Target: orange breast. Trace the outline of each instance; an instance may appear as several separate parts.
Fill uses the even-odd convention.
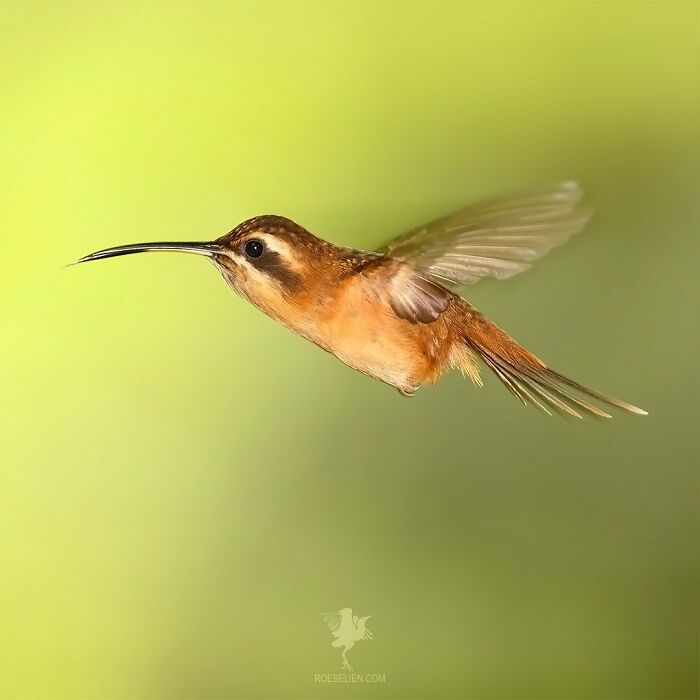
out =
[[[373,298],[358,278],[349,278],[340,285],[332,300],[326,304],[318,320],[315,341],[351,367],[409,393],[413,391],[432,374],[434,362],[426,351],[426,345],[433,333],[429,326],[417,324],[398,318],[385,300]]]

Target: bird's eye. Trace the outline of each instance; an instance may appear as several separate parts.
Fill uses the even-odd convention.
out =
[[[244,250],[246,255],[251,258],[259,258],[263,254],[264,250],[264,244],[260,240],[256,239],[249,239],[244,246]]]

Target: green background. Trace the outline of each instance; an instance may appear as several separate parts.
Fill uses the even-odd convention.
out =
[[[4,2],[0,11],[0,193],[2,639],[0,683],[6,698],[241,698],[246,697],[697,698],[700,601],[700,532],[698,460],[700,5],[696,2],[484,2],[42,3]],[[454,375],[410,400],[344,366],[235,297],[204,259],[150,254],[65,269],[62,265],[106,245],[157,239],[211,239],[256,213],[283,213],[334,242],[366,247],[486,195],[578,178],[597,214],[586,231],[522,276],[466,289],[468,299],[560,371],[647,408],[649,418],[620,415],[608,422],[549,420],[515,402],[490,374],[482,391]],[[357,671],[386,674],[384,684],[320,685],[313,674],[338,672],[341,661],[321,614],[347,606],[366,616],[375,640],[358,643],[348,656]]]

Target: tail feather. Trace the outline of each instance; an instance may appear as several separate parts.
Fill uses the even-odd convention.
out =
[[[610,414],[587,398],[592,398],[599,402],[640,415],[646,416],[647,412],[633,405],[602,393],[573,380],[551,369],[497,326],[473,309],[464,339],[469,348],[479,356],[513,395],[526,405],[532,405],[548,415],[552,415],[552,409],[565,416],[581,418],[583,413],[602,418],[611,418]]]
[[[548,369],[549,374],[557,381],[566,385],[578,391],[588,395],[598,400],[629,412],[641,415],[648,415],[648,412],[627,402],[615,398],[581,384],[553,370]]]

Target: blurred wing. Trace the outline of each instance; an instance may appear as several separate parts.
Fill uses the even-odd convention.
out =
[[[413,230],[385,244],[379,252],[410,263],[422,274],[453,290],[487,277],[505,279],[529,268],[530,264],[583,228],[591,214],[577,206],[584,194],[576,182],[564,182],[541,190],[489,199],[463,209],[449,216]]]

